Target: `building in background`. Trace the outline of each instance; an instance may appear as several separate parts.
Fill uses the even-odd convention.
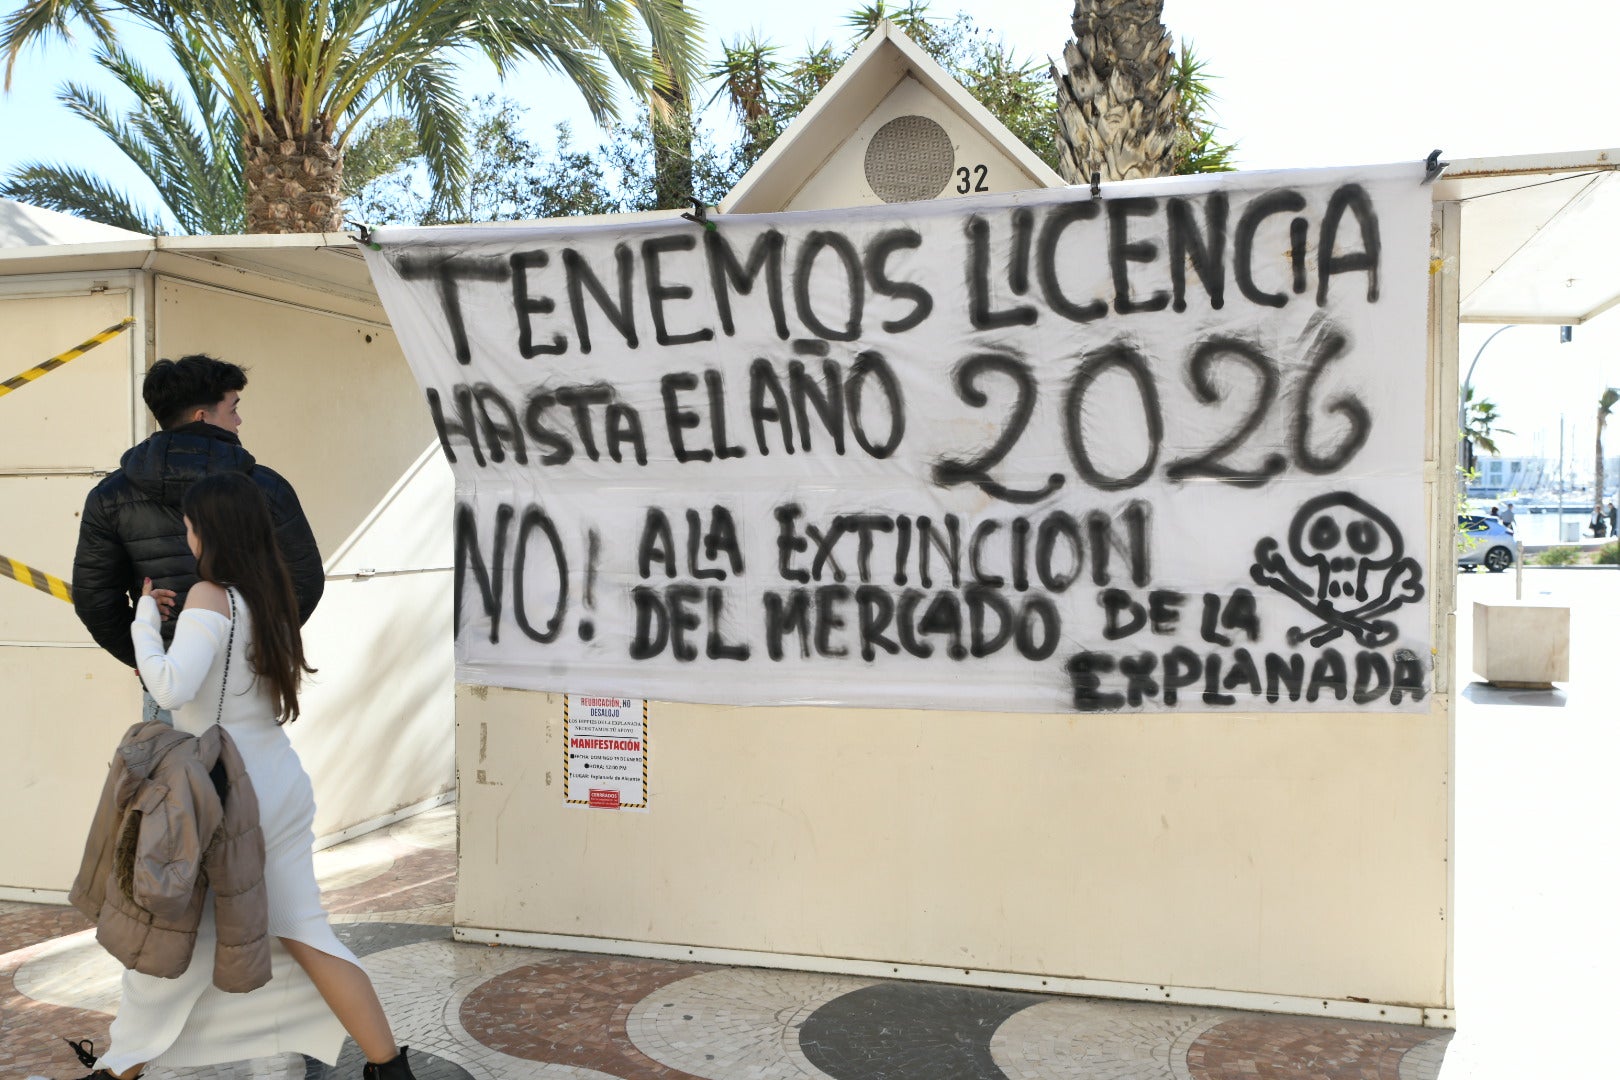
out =
[[[1467,494],[1472,498],[1490,498],[1502,495],[1515,495],[1530,496],[1554,485],[1557,464],[1539,456],[1511,457],[1480,454],[1476,460],[1476,478],[1467,485]]]

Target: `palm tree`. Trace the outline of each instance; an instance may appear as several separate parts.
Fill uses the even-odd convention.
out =
[[[1464,430],[1460,433],[1464,443],[1462,469],[1465,474],[1472,473],[1475,462],[1475,447],[1493,455],[1499,452],[1493,436],[1497,433],[1514,434],[1512,430],[1499,427],[1501,416],[1497,405],[1489,399],[1482,398],[1476,401],[1474,397],[1474,387],[1469,385],[1464,392],[1463,401]]]
[[[101,45],[93,52],[96,63],[136,100],[133,112],[117,113],[102,95],[82,84],[66,81],[56,92],[57,101],[95,126],[113,147],[142,171],[156,191],[162,212],[155,213],[91,173],[70,165],[33,162],[14,169],[0,184],[3,196],[147,234],[168,233],[172,221],[185,233],[228,233],[241,231],[243,220],[241,177],[242,128],[236,117],[221,107],[205,64],[192,49],[176,48],[171,51],[185,82],[178,86],[155,78],[124,50]]]
[[[249,232],[331,231],[341,226],[345,151],[372,110],[389,101],[410,118],[435,191],[446,199],[457,199],[466,176],[465,105],[455,83],[452,49],[482,52],[502,75],[521,60],[535,59],[570,78],[598,120],[614,114],[613,76],[644,97],[673,82],[689,83],[696,68],[698,21],[675,0],[321,0],[50,0],[26,0],[0,23],[0,48],[6,52],[5,84],[8,89],[19,53],[28,43],[66,32],[78,20],[103,48],[116,48],[115,14],[157,30],[176,47],[194,51],[217,91],[220,104],[241,123],[245,223]]]
[[[1177,96],[1177,135],[1173,171],[1177,174],[1185,174],[1232,171],[1237,144],[1221,141],[1212,114],[1212,104],[1217,97],[1210,83],[1217,77],[1209,73],[1205,61],[1196,55],[1193,45],[1188,39],[1181,39],[1179,55],[1175,57],[1173,75]]]
[[[979,28],[965,12],[945,21],[932,18],[926,0],[906,0],[903,6],[891,7],[886,0],[877,0],[849,11],[842,21],[857,37],[842,50],[829,42],[808,46],[802,54],[786,62],[778,57],[779,46],[756,35],[723,44],[723,59],[708,70],[709,78],[719,84],[709,103],[724,96],[743,131],[741,164],[748,168],[837,73],[851,54],[885,19],[901,29],[1037,155],[1050,164],[1056,161],[1050,85],[1037,63],[1017,55],[992,32]]]
[[[1620,389],[1610,387],[1605,389],[1600,397],[1597,407],[1596,423],[1594,485],[1593,489],[1594,507],[1594,514],[1603,513],[1603,494],[1605,483],[1605,465],[1603,447],[1604,430],[1611,411],[1620,399]]]
[[[891,9],[886,0],[876,0],[872,3],[857,7],[845,16],[844,23],[853,29],[857,40],[868,38],[885,19],[898,28],[921,47],[927,48],[934,34],[934,20],[930,17],[927,0],[909,0],[901,6]]]
[[[816,44],[807,44],[803,53],[784,68],[783,76],[788,89],[781,103],[781,109],[786,121],[781,126],[784,130],[789,122],[807,107],[817,94],[829,84],[839,71],[850,50],[839,51],[829,40]]]
[[[1096,172],[1104,182],[1173,174],[1178,138],[1179,98],[1170,35],[1162,21],[1163,0],[1076,0],[1072,22],[1075,37],[1064,45],[1065,71],[1052,70],[1058,96],[1059,172],[1070,183],[1087,183]]]
[[[782,66],[776,55],[780,50],[779,46],[754,34],[722,44],[722,59],[709,69],[708,77],[719,84],[709,103],[724,95],[743,132],[743,156],[746,164],[752,165],[779,133],[775,122],[774,104],[791,91],[781,75]]]
[[[675,209],[688,206],[694,195],[693,170],[693,120],[687,82],[663,63],[663,58],[655,52],[654,59],[665,79],[654,89],[650,105],[650,115],[654,162],[655,187],[658,209]],[[668,0],[676,6],[684,9],[684,0]]]
[[[117,227],[155,235],[176,231],[185,234],[224,234],[244,231],[241,122],[222,106],[202,60],[193,49],[174,49],[170,56],[184,79],[180,85],[156,79],[126,52],[101,46],[95,50],[95,61],[136,101],[129,113],[117,113],[99,92],[71,81],[60,85],[56,100],[92,125],[147,178],[158,198],[156,213],[128,191],[119,191],[94,174],[72,165],[36,161],[17,167],[0,182],[0,195]],[[404,117],[385,117],[368,122],[345,153],[345,180],[356,190],[415,156],[416,138]]]

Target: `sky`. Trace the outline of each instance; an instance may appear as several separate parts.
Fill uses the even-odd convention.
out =
[[[1420,159],[1438,147],[1448,159],[1620,147],[1620,109],[1614,105],[1615,44],[1620,18],[1614,0],[1542,0],[1534,5],[1488,0],[1166,0],[1163,19],[1176,39],[1189,39],[1216,79],[1218,119],[1228,138],[1237,140],[1239,168],[1294,168]],[[1513,434],[1500,439],[1504,453],[1556,455],[1559,415],[1568,415],[1577,459],[1589,459],[1597,396],[1605,385],[1620,385],[1620,313],[1613,312],[1575,330],[1573,343],[1559,346],[1555,328],[1520,328],[1494,339],[1480,358],[1474,380],[1480,394],[1497,401]],[[93,130],[55,104],[51,90],[65,78],[93,80],[96,73],[78,49],[59,47],[22,56],[9,94],[0,99],[0,173],[39,159],[73,163],[128,180]],[[763,4],[756,0],[687,0],[706,22],[710,50],[751,30],[779,42],[790,54],[809,41],[848,39],[842,13],[857,4]],[[1060,58],[1073,6],[1064,0],[934,0],[932,13],[943,17],[964,10],[1026,56]],[[536,67],[520,71],[502,88],[485,66],[470,63],[462,85],[468,93],[499,91],[528,105],[541,137],[558,121],[571,122],[577,143],[589,143],[593,125],[570,87]],[[1464,326],[1460,339],[1464,367],[1494,327]],[[0,10],[13,10],[16,0],[0,0]]]

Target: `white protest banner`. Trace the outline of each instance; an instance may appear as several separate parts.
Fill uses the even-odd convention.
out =
[[[1423,495],[1429,196],[1413,166],[1239,174],[1013,194],[827,211],[717,218],[712,230],[684,220],[377,230],[369,265],[454,470],[458,679],[553,692],[604,686],[623,696],[736,704],[822,704],[1043,711],[1423,709],[1431,675],[1429,573]]]

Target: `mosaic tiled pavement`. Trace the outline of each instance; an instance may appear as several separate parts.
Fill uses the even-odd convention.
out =
[[[1151,1004],[1111,1002],[949,986],[454,943],[449,928],[455,880],[453,808],[443,808],[317,854],[317,868],[335,928],[366,965],[422,1080],[1036,1080],[1435,1080],[1451,1033],[1431,1029]],[[102,1046],[117,1000],[119,966],[99,949],[86,922],[68,908],[0,902],[0,1077],[82,1077],[64,1038],[90,1038]],[[335,1069],[292,1055],[204,1068],[147,1070],[148,1080],[307,1080],[360,1076],[361,1057],[350,1042]]]

